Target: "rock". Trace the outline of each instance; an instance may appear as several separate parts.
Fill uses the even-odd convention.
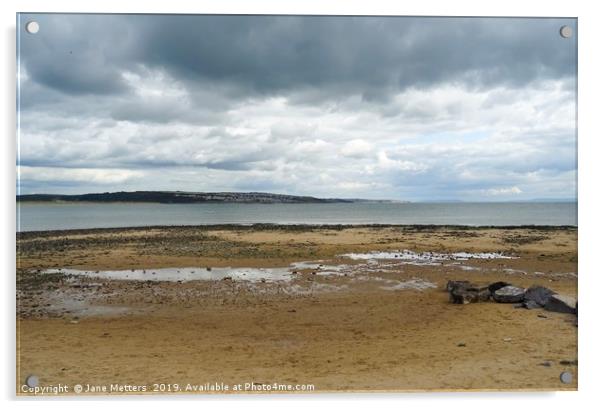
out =
[[[535,303],[542,307],[543,307],[547,304],[549,300],[552,295],[556,294],[555,292],[545,287],[539,286],[531,286],[526,290],[524,299],[525,303],[530,302]],[[536,306],[532,308],[537,308]]]
[[[526,308],[527,309],[531,309],[542,308],[542,305],[532,300],[527,300],[523,302],[522,307]]]
[[[494,293],[498,290],[502,288],[507,286],[511,286],[511,284],[503,281],[499,281],[493,283],[488,286],[489,291],[493,294]]]
[[[466,280],[449,280],[445,286],[446,290],[451,292],[452,291],[456,288],[463,287],[470,287],[470,281]]]
[[[468,287],[470,286],[470,282],[466,280],[449,280],[446,285],[446,290],[449,292],[453,291],[455,288],[462,287]]]
[[[478,299],[480,302],[484,302],[489,301],[491,297],[491,292],[490,294],[489,290],[483,290],[485,291],[480,291],[478,294]]]
[[[460,347],[466,347],[466,343],[458,343],[457,346]]]
[[[462,284],[454,286],[450,293],[450,302],[457,304],[467,304],[477,302],[481,302],[488,301],[491,295],[487,287],[467,287]]]
[[[575,314],[577,310],[577,303],[574,297],[566,296],[555,294],[550,297],[544,308],[549,311],[555,312],[566,313],[570,313]]]
[[[457,304],[467,304],[478,301],[478,293],[471,291],[467,291],[466,287],[456,287],[450,291],[450,302]]]
[[[503,303],[519,303],[523,301],[524,297],[525,289],[509,285],[501,288],[494,292],[493,293],[493,298],[496,302]]]

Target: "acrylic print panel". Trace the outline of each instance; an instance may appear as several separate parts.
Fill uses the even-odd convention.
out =
[[[24,396],[113,394],[288,393],[442,390],[576,390],[577,384],[576,54],[577,20],[565,18],[509,18],[22,14],[18,15],[17,346],[17,393]]]

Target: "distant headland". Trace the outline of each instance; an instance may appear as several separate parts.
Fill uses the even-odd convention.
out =
[[[301,196],[255,192],[215,192],[211,193],[203,192],[160,191],[136,191],[132,192],[111,192],[70,195],[60,194],[38,194],[16,195],[17,202],[139,202],[172,204],[179,203],[294,203],[339,203],[372,202],[373,200],[329,198],[318,198],[310,196]],[[390,201],[377,201],[381,203]]]

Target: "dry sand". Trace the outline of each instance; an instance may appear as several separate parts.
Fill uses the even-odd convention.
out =
[[[513,304],[483,303],[464,305],[450,304],[444,288],[448,279],[466,279],[480,284],[503,280],[521,286],[544,285],[561,294],[577,296],[577,229],[561,228],[343,227],[214,226],[200,227],[90,230],[19,234],[17,238],[18,319],[17,394],[28,374],[38,375],[41,385],[143,385],[152,393],[156,383],[179,393],[187,386],[255,384],[256,389],[274,384],[313,384],[316,391],[519,390],[575,390],[577,386],[577,329],[574,315],[513,308]],[[340,254],[373,251],[502,252],[518,257],[507,259],[449,261],[439,265],[410,265],[389,260],[364,271],[361,265],[348,275],[324,275],[312,268],[301,270],[288,282],[193,281],[157,283],[46,275],[37,271],[49,268],[74,268],[87,270],[154,269],[165,267],[281,267],[297,261],[320,260],[325,264],[354,264]],[[395,287],[396,283],[433,283],[437,288]],[[571,384],[560,383],[560,372],[569,370],[575,378]]]

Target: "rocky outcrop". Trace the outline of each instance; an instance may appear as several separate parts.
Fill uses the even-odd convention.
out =
[[[476,285],[466,280],[449,280],[446,285],[446,289],[449,293],[450,302],[457,304],[468,304],[478,302],[485,302],[491,299],[499,303],[513,303],[517,309],[523,307],[529,309],[540,308],[544,308],[549,311],[577,314],[577,302],[574,298],[557,294],[552,290],[542,286],[531,286],[526,290],[523,288],[514,286],[509,283],[502,281],[495,282],[488,285],[482,286]]]
[[[557,294],[553,294],[549,299],[544,308],[549,311],[556,312],[577,314],[577,302],[575,298]]]
[[[497,302],[502,303],[519,303],[524,300],[525,290],[522,288],[509,285],[501,288],[496,291],[492,294],[493,299]]]

